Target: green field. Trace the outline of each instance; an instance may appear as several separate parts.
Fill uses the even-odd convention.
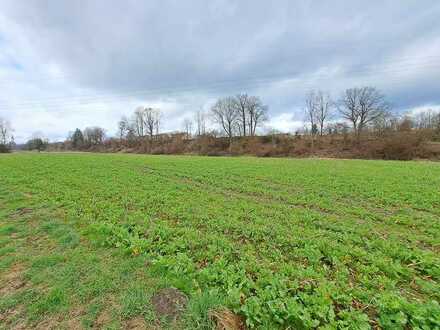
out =
[[[425,162],[397,162],[345,160],[226,158],[90,154],[13,154],[0,156],[0,323],[3,328],[34,326],[63,328],[211,328],[213,324],[212,312],[227,308],[244,319],[248,327],[304,329],[318,328],[333,329],[440,329],[440,164]],[[186,308],[175,320],[155,312],[151,299],[160,289],[175,287],[188,297]]]

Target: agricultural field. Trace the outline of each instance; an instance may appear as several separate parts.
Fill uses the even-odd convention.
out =
[[[349,160],[286,159],[90,154],[24,154],[0,155],[0,328],[71,328],[140,329],[144,328],[197,329],[223,328],[296,329],[440,329],[440,163]],[[167,294],[179,303],[166,306]]]

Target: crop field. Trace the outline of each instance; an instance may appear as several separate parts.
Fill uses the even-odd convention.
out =
[[[397,162],[349,160],[283,159],[87,154],[24,154],[0,155],[0,327],[8,328],[137,328],[208,329],[212,328],[313,329],[440,329],[440,164],[427,162]],[[178,309],[157,307],[157,294],[172,287],[181,302]]]

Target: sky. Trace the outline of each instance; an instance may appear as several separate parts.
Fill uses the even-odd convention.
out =
[[[199,109],[207,111],[218,97],[243,93],[259,96],[269,107],[270,119],[264,127],[290,133],[302,126],[305,95],[312,89],[321,89],[337,99],[346,88],[358,86],[375,86],[385,94],[397,113],[440,108],[440,0],[309,1],[201,0],[184,1],[156,0],[145,1],[81,0],[71,1],[41,0],[0,0],[0,116],[11,122],[17,142],[23,142],[38,131],[52,141],[63,140],[77,127],[98,126],[104,127],[109,136],[115,134],[118,120],[124,115],[129,116],[138,105],[156,107],[162,110],[162,130],[169,131],[183,129],[183,118],[192,118]]]

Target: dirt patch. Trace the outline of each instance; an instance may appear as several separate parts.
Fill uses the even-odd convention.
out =
[[[112,319],[111,316],[108,311],[105,310],[101,312],[97,318],[94,323],[94,328],[99,329],[101,329],[106,325],[111,322]]]
[[[7,273],[0,281],[0,296],[11,294],[18,290],[22,288],[26,285],[26,281],[22,277],[24,267],[20,264],[14,264]]]
[[[16,210],[16,214],[21,216],[24,215],[28,214],[33,212],[33,209],[31,208],[25,207],[21,207],[23,208],[17,208]]]
[[[242,330],[246,329],[245,323],[242,317],[233,313],[233,312],[225,308],[210,311],[209,314],[210,319],[216,324],[216,330]]]
[[[159,317],[165,317],[170,320],[175,321],[177,320],[185,309],[188,299],[182,292],[175,288],[166,288],[159,291],[153,296],[151,301],[154,309],[156,313]]]
[[[66,329],[73,330],[81,330],[85,328],[83,327],[80,319],[79,318],[75,318],[73,319],[67,320],[64,325],[65,325]]]
[[[52,318],[47,318],[45,319],[41,322],[36,325],[33,329],[40,330],[46,330],[50,329],[52,330],[59,329],[61,324],[58,318],[54,317]]]
[[[20,322],[16,324],[11,328],[14,330],[25,330],[29,329],[29,326],[23,321],[21,322]]]
[[[18,308],[14,308],[6,310],[0,313],[0,324],[15,329],[26,329],[23,327],[19,327],[19,324],[17,324],[13,325],[14,321],[14,319],[17,319],[17,316],[23,312],[23,311],[22,307],[16,307]]]
[[[124,329],[135,330],[143,330],[148,329],[144,319],[141,317],[136,317],[125,322],[124,327]]]
[[[81,316],[85,314],[85,312],[83,308],[79,307],[70,311],[70,312],[67,319],[64,323],[66,329],[79,330],[84,328],[81,321]]]

